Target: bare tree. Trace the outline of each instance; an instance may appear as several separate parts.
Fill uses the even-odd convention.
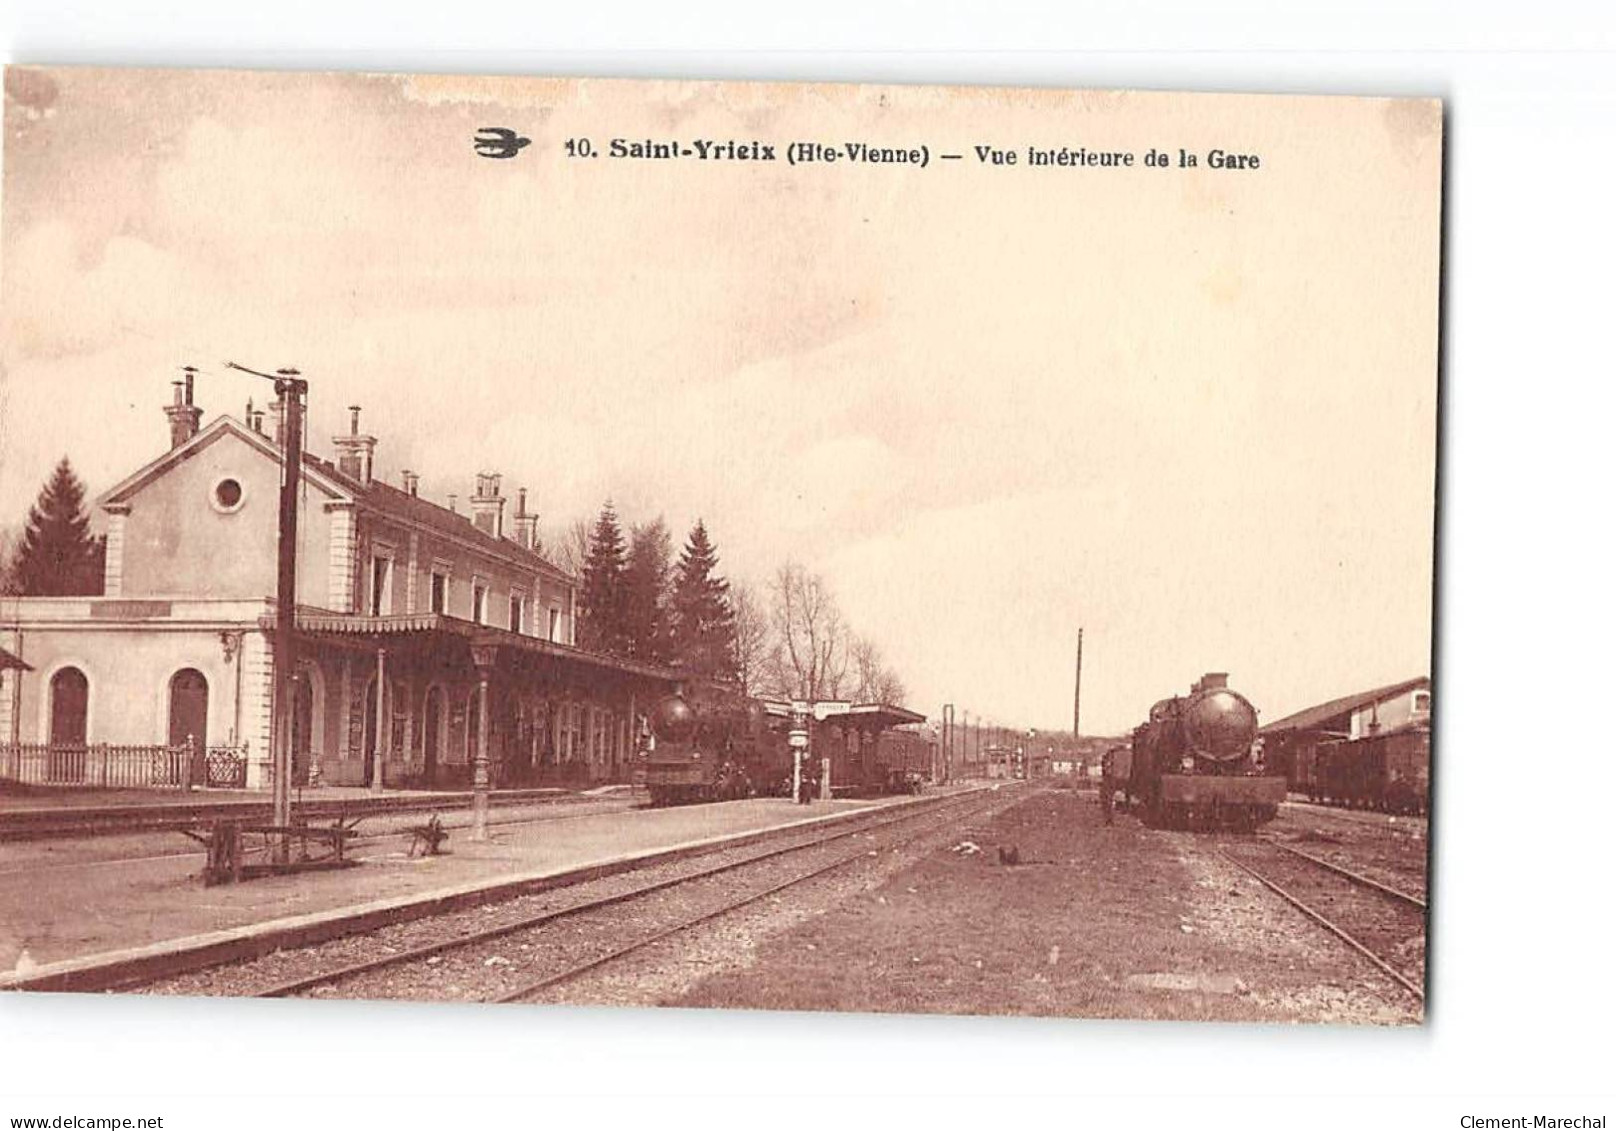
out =
[[[848,662],[847,635],[839,609],[824,579],[794,562],[780,566],[770,584],[772,624],[776,640],[770,655],[770,680],[778,692],[813,701],[840,698]]]
[[[900,676],[890,668],[883,668],[876,686],[876,691],[872,701],[895,706],[902,705],[908,696],[907,688]]]
[[[735,654],[738,675],[744,692],[751,695],[760,689],[765,676],[765,667],[770,651],[770,626],[768,613],[752,587],[739,581],[731,583],[729,595],[734,618]]]
[[[887,663],[878,646],[865,636],[853,635],[849,649],[855,682],[854,699],[860,702],[872,702],[896,705],[902,704],[907,691],[901,679]]]
[[[881,653],[877,645],[867,637],[854,633],[849,646],[855,684],[852,695],[854,699],[861,702],[870,702],[876,695],[878,682],[883,666]]]
[[[577,519],[552,536],[546,536],[541,539],[542,545],[552,548],[547,556],[556,566],[576,576],[581,576],[588,554],[590,535],[590,523],[585,519]]]

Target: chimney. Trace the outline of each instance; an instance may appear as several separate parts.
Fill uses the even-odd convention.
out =
[[[457,504],[458,500],[458,495],[452,493],[448,495],[448,508],[451,513],[458,514]]]
[[[171,444],[171,450],[189,441],[199,430],[201,410],[194,405],[194,367],[186,366],[182,370],[185,375],[182,380],[173,381],[174,391],[172,403],[163,408],[169,423]]]
[[[418,497],[419,474],[407,469],[401,472],[401,477],[403,484],[404,491],[411,497]]]
[[[516,511],[513,517],[514,538],[524,549],[533,550],[536,544],[538,516],[527,511],[527,488],[519,488]]]
[[[482,472],[477,474],[475,492],[471,500],[472,519],[475,525],[487,535],[497,538],[503,536],[503,509],[506,500],[499,493],[501,475],[497,473]]]
[[[246,423],[253,432],[259,435],[265,435],[264,426],[265,410],[255,406],[253,400],[249,398],[246,408]]]
[[[360,405],[349,406],[350,416],[350,432],[346,435],[334,437],[333,441],[338,453],[337,466],[341,472],[360,483],[368,486],[373,477],[374,452],[377,440],[374,436],[360,434],[359,425]]]
[[[268,410],[270,414],[272,426],[272,432],[270,437],[277,446],[284,446],[285,414],[285,403],[284,399],[278,393],[276,398],[269,403]]]

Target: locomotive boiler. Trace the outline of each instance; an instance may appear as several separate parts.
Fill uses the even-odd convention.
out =
[[[1137,801],[1142,820],[1151,827],[1219,827],[1250,828],[1274,818],[1287,789],[1284,777],[1266,773],[1261,759],[1256,710],[1246,698],[1227,686],[1227,673],[1209,673],[1193,685],[1189,695],[1161,700],[1152,706],[1148,720],[1133,731],[1128,795]]]

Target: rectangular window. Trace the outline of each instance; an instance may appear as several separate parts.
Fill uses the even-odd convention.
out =
[[[481,582],[474,582],[473,589],[473,599],[472,618],[475,624],[486,624],[487,604],[487,598],[488,592],[486,584]]]
[[[510,615],[509,626],[511,631],[517,633],[523,633],[526,627],[525,623],[526,617],[525,613],[526,601],[524,597],[519,595],[513,595],[510,599]]]
[[[1420,690],[1414,692],[1412,707],[1414,714],[1429,714],[1431,697],[1429,691]]]
[[[549,627],[548,640],[561,644],[560,609],[551,607],[549,611]]]
[[[434,571],[431,576],[430,605],[430,612],[441,614],[447,612],[447,601],[448,579],[446,574]]]
[[[375,616],[385,615],[391,612],[391,587],[392,559],[378,556],[373,559],[371,581],[370,615]]]

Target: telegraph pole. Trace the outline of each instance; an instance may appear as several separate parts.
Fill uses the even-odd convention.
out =
[[[963,711],[960,730],[960,763],[962,776],[968,771],[969,761],[969,743],[970,717],[968,711]]]
[[[1083,630],[1080,626],[1078,637],[1076,663],[1076,673],[1074,693],[1073,722],[1073,730],[1074,746],[1080,734],[1080,712],[1083,644]]]
[[[292,716],[294,712],[296,572],[298,497],[301,481],[303,414],[308,385],[295,368],[281,368],[272,376],[228,361],[225,366],[273,381],[284,406],[282,469],[279,503],[276,616],[272,710],[272,823],[283,830],[291,824]],[[276,862],[286,864],[289,853],[285,834],[276,839]]]

